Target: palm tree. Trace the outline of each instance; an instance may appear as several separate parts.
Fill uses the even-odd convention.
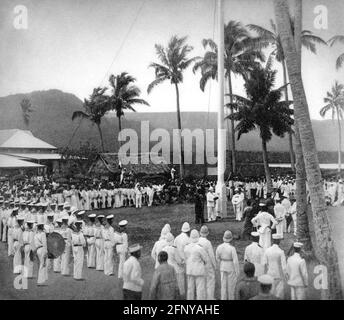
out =
[[[327,92],[326,96],[324,99],[325,106],[320,109],[320,114],[323,118],[328,112],[332,112],[332,119],[337,119],[338,129],[338,171],[340,174],[341,168],[341,144],[342,146],[341,139],[341,120],[343,120],[344,104],[344,85],[340,84],[336,81],[332,87],[331,92]]]
[[[274,6],[277,25],[281,39],[282,46],[284,51],[294,100],[294,118],[299,131],[300,139],[303,153],[312,210],[312,216],[314,224],[314,231],[316,243],[315,249],[320,263],[327,267],[328,273],[329,291],[323,291],[325,298],[338,299],[342,299],[340,276],[338,266],[338,259],[331,232],[331,227],[329,223],[321,173],[320,169],[312,126],[305,92],[303,84],[297,50],[296,49],[290,21],[288,1],[283,0],[274,0]]]
[[[88,100],[85,98],[83,106],[85,111],[74,111],[72,117],[72,122],[77,118],[86,119],[90,121],[97,126],[100,138],[102,152],[105,152],[103,137],[101,127],[101,122],[103,117],[109,110],[109,102],[108,98],[105,94],[106,88],[101,88],[99,87],[94,89]]]
[[[230,101],[230,114],[233,114],[233,102],[232,75],[240,75],[244,76],[250,70],[257,59],[263,62],[264,60],[264,56],[260,50],[254,49],[250,45],[251,38],[245,27],[240,22],[230,21],[225,25],[224,36],[224,48],[225,56],[224,60],[225,76],[228,80],[228,84]],[[203,39],[202,44],[206,51],[203,57],[198,57],[193,69],[194,73],[199,69],[201,72],[200,87],[203,92],[206,84],[209,80],[217,78],[217,44],[211,39]],[[231,150],[232,154],[232,173],[236,174],[236,144],[234,124],[234,120],[231,120],[231,130],[232,146]]]
[[[344,45],[344,36],[342,35],[337,35],[328,40],[328,43],[331,47],[338,43],[343,43]],[[336,66],[337,70],[341,68],[344,62],[344,53],[343,53],[337,58],[336,62]]]
[[[22,115],[25,126],[28,128],[30,121],[30,114],[34,111],[30,100],[28,98],[24,98],[20,103],[21,108],[22,112]]]
[[[279,88],[274,90],[276,75],[276,71],[271,69],[271,59],[270,57],[265,67],[258,65],[250,72],[245,81],[245,89],[247,98],[233,94],[234,102],[234,106],[237,111],[229,116],[229,118],[239,122],[235,128],[238,133],[238,141],[241,135],[252,131],[258,129],[262,143],[262,151],[264,167],[266,177],[268,192],[272,192],[272,185],[271,176],[268,163],[267,144],[271,139],[273,134],[282,137],[290,128],[293,123],[291,116],[293,112],[289,107],[292,101],[280,101],[284,87]]]
[[[287,83],[287,71],[285,57],[282,44],[280,35],[277,29],[276,25],[273,20],[270,20],[271,27],[272,31],[269,30],[257,25],[253,24],[249,24],[248,27],[251,30],[257,33],[259,37],[255,39],[256,46],[259,48],[263,48],[272,45],[273,49],[272,53],[275,57],[278,62],[282,64],[284,85],[288,84]],[[302,30],[301,33],[301,45],[312,52],[312,53],[316,54],[316,44],[320,44],[327,45],[327,43],[321,38],[315,35],[309,30]],[[289,139],[290,157],[292,169],[295,171],[295,162],[293,148],[292,130],[289,133]],[[294,21],[290,16],[290,22],[292,29],[293,36],[295,32],[295,28]],[[285,100],[288,101],[288,88],[289,87],[285,86]]]
[[[149,106],[149,103],[144,100],[139,98],[142,91],[136,86],[132,84],[137,80],[124,71],[120,75],[111,75],[109,79],[110,84],[111,88],[111,94],[109,98],[109,105],[111,110],[115,112],[118,119],[119,132],[122,130],[121,117],[124,116],[124,111],[127,110],[131,111],[136,112],[133,105],[138,104]]]
[[[295,164],[296,186],[296,194],[295,192],[297,207],[297,239],[304,244],[303,250],[310,255],[312,254],[312,245],[310,229],[310,224],[312,221],[312,215],[311,210],[308,210],[308,205],[306,181],[306,173],[299,131],[297,123],[294,124],[295,131]],[[303,5],[302,0],[294,2],[295,12],[294,35],[294,40],[296,48],[298,68],[301,70],[301,62],[302,44],[301,40],[302,28],[302,21]]]
[[[181,133],[182,126],[181,125],[180,103],[179,90],[179,86],[183,81],[183,72],[194,62],[195,58],[189,58],[188,55],[193,49],[193,47],[186,44],[187,37],[182,37],[172,36],[166,48],[159,44],[155,44],[156,53],[160,62],[158,63],[153,62],[148,66],[155,69],[155,80],[149,84],[147,89],[148,95],[154,87],[168,80],[175,87],[176,95],[177,119],[179,132],[180,152],[180,177],[183,178],[184,174],[184,151]]]

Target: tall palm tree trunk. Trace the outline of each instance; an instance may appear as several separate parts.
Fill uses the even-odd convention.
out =
[[[232,160],[232,166],[231,168],[234,175],[236,174],[236,146],[235,131],[234,120],[232,119],[230,120],[231,124],[231,139],[232,144],[231,148]],[[233,107],[233,98],[232,93],[233,95],[232,84],[231,73],[229,73],[228,78],[229,87],[230,101],[231,106],[230,107],[230,113],[232,116],[234,112]]]
[[[337,114],[338,130],[338,173],[342,172],[341,171],[341,147],[342,143],[341,139],[342,139],[340,118],[339,119],[338,108],[337,106]]]
[[[274,0],[274,6],[277,25],[281,38],[284,52],[286,57],[288,72],[291,84],[294,101],[295,120],[299,130],[301,144],[304,158],[305,166],[311,201],[316,241],[317,254],[321,263],[327,267],[328,274],[329,290],[323,292],[323,298],[338,299],[342,299],[340,276],[338,266],[338,259],[331,233],[331,227],[328,219],[323,186],[313,131],[311,123],[307,101],[304,89],[295,45],[291,29],[288,3],[284,0]]]
[[[118,118],[118,124],[119,134],[122,130],[121,117],[122,116],[117,116]],[[123,141],[119,140],[118,141],[119,145],[118,148],[118,152],[121,147],[122,143],[121,142]]]
[[[293,141],[292,132],[291,129],[288,133],[289,144],[289,148],[291,167],[292,169],[295,173],[295,162],[293,146]],[[283,71],[283,77],[284,85],[286,86],[288,82],[287,79],[287,75],[286,64],[285,60],[282,61]],[[288,101],[289,101],[288,92],[288,87],[285,87],[285,100]]]
[[[181,127],[181,121],[180,108],[179,91],[178,84],[175,83],[176,94],[177,112],[177,118],[179,133],[180,151],[180,178],[183,179],[184,175],[184,150],[182,137],[181,132],[182,128]]]
[[[101,144],[101,149],[104,154],[105,151],[103,138],[102,131],[100,126],[101,125],[97,123],[96,125],[97,125],[98,130],[100,138]]]
[[[296,183],[296,191],[297,213],[297,237],[304,245],[304,250],[310,253],[312,252],[312,244],[309,224],[312,220],[312,213],[308,211],[306,181],[306,175],[301,143],[298,126],[295,123],[295,161]],[[295,1],[295,19],[294,38],[298,60],[298,66],[301,71],[302,53],[301,33],[302,31],[302,0]]]
[[[271,193],[272,191],[272,184],[271,175],[268,163],[268,157],[266,141],[263,138],[262,140],[262,152],[264,168],[266,178],[267,188],[267,193]]]

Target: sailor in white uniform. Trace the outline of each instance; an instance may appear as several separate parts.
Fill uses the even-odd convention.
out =
[[[294,248],[294,254],[287,259],[287,271],[286,269],[287,277],[287,283],[290,287],[291,291],[291,300],[306,300],[306,292],[308,284],[308,274],[306,262],[300,255],[301,247],[302,249],[303,244],[299,242],[295,242],[293,246]]]

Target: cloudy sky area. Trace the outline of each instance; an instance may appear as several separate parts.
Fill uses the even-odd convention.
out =
[[[145,98],[151,104],[150,108],[138,106],[137,111],[175,111],[175,90],[169,83],[159,86],[148,96],[146,92],[147,85],[154,79],[154,72],[148,68],[149,63],[156,60],[154,47],[155,43],[167,44],[171,35],[188,36],[188,43],[194,47],[193,56],[203,55],[204,51],[201,44],[203,38],[211,38],[216,30],[214,23],[214,6],[215,0],[39,0],[0,0],[0,34],[2,41],[0,49],[0,96],[54,88],[73,93],[82,99],[88,96],[94,87],[107,85],[107,80],[110,74],[126,71],[135,76]],[[319,48],[316,56],[306,51],[303,52],[303,76],[312,118],[320,119],[319,110],[323,104],[323,98],[335,80],[344,82],[344,68],[336,72],[335,65],[336,57],[344,51],[344,44],[331,48]],[[344,0],[304,0],[304,28],[311,31],[327,40],[335,34],[344,34]],[[245,24],[253,23],[270,28],[270,19],[274,17],[272,0],[225,0],[225,21],[238,20]],[[191,68],[186,73],[181,89],[181,111],[216,111],[215,83],[207,87],[204,94],[199,89],[199,74],[193,75]],[[28,30],[17,30],[13,27],[14,7],[19,4],[24,4],[28,9]],[[314,7],[325,3],[328,9],[328,30],[319,30],[314,27]],[[234,84],[235,93],[243,94],[242,81],[236,77]],[[282,84],[281,73],[277,83]],[[274,68],[282,70],[277,63]],[[126,36],[133,23],[132,31]]]

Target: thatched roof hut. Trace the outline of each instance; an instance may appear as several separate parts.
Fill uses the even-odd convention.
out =
[[[153,163],[150,157],[145,154],[140,154],[129,156],[122,157],[115,153],[101,153],[98,157],[94,164],[91,168],[89,173],[92,174],[101,176],[114,175],[119,175],[122,169],[120,168],[125,168],[127,172],[131,172],[135,175],[164,175],[169,174],[170,170],[169,166],[165,160],[162,160],[161,163]],[[142,163],[145,156],[145,159],[149,159],[149,163]]]

